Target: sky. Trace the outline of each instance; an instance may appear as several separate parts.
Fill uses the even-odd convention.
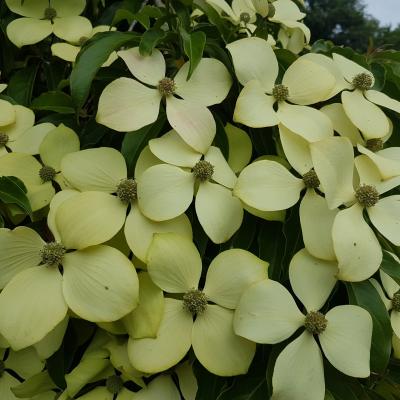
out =
[[[366,9],[369,14],[373,16],[380,21],[382,25],[391,25],[395,28],[400,22],[400,0],[361,0],[367,5]]]

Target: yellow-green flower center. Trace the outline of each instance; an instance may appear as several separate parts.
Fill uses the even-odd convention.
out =
[[[392,302],[392,309],[395,311],[400,312],[400,290],[393,295]]]
[[[66,250],[64,246],[60,243],[56,242],[48,242],[50,243],[46,243],[40,251],[41,260],[42,264],[48,265],[51,266],[57,266],[61,263],[66,252]]]
[[[0,148],[6,146],[6,144],[7,144],[9,140],[9,136],[8,135],[4,133],[0,133]]]
[[[324,315],[318,311],[311,311],[306,315],[304,325],[307,331],[312,334],[316,335],[320,334],[325,331],[328,322]]]
[[[195,165],[192,170],[193,174],[194,174],[195,178],[203,182],[206,181],[210,180],[214,172],[214,167],[210,162],[203,160],[199,160]]]
[[[375,187],[371,185],[366,185],[364,184],[357,189],[355,193],[355,196],[358,202],[358,203],[364,207],[371,207],[375,205],[379,200],[379,193]]]
[[[0,379],[3,375],[5,370],[5,364],[1,359],[0,361]]]
[[[175,91],[176,89],[176,85],[173,79],[166,77],[162,79],[161,79],[158,84],[158,89],[162,96],[172,95]]]
[[[117,195],[122,202],[127,203],[131,202],[137,199],[137,184],[135,180],[133,179],[125,179],[121,181],[117,187],[117,192],[116,190]]]
[[[372,86],[373,82],[373,78],[371,74],[365,73],[364,72],[355,76],[352,81],[352,85],[357,89],[364,91],[370,89]]]
[[[39,171],[39,175],[43,182],[47,182],[51,181],[55,178],[56,174],[56,173],[55,169],[50,166],[46,166],[45,164]]]
[[[304,174],[302,178],[304,183],[307,188],[315,189],[316,188],[320,185],[320,182],[318,177],[314,169],[311,169],[311,170]]]
[[[383,149],[383,143],[382,139],[368,139],[366,143],[366,147],[371,151],[376,152]]]
[[[183,306],[185,310],[189,312],[193,315],[202,314],[206,310],[207,306],[207,298],[205,294],[201,291],[196,289],[193,289],[184,294],[183,299]]]
[[[286,86],[282,84],[279,84],[275,85],[272,91],[272,94],[275,99],[279,102],[284,101],[288,98],[289,94],[289,90],[288,90],[287,86]]]
[[[106,387],[109,392],[113,394],[118,394],[121,390],[123,386],[123,381],[121,377],[116,375],[111,375],[113,376],[109,376],[106,380]]]
[[[245,23],[249,23],[251,18],[249,13],[245,12],[242,12],[240,15],[240,21]]]
[[[49,7],[45,9],[44,14],[44,19],[48,20],[52,20],[57,16],[57,12],[56,9],[52,8],[53,7]]]

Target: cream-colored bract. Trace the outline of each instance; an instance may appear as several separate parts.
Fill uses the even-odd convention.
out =
[[[185,305],[185,300],[166,298],[164,316],[157,337],[135,340],[131,339],[128,348],[131,362],[137,369],[150,373],[156,373],[171,367],[181,360],[192,345],[195,353],[200,362],[211,372],[218,375],[229,376],[246,373],[255,352],[254,343],[235,335],[232,329],[233,311],[237,304],[242,293],[249,285],[266,278],[268,264],[244,250],[232,249],[221,253],[213,260],[209,267],[204,288],[202,292],[205,297],[204,310],[199,312],[195,321]],[[188,295],[193,291],[199,290],[198,286],[202,268],[200,255],[192,242],[185,238],[173,233],[155,234],[148,256],[148,272],[155,284],[168,293]],[[216,304],[208,304],[209,300]]]
[[[138,81],[127,78],[120,78],[114,81],[107,86],[100,97],[98,110],[96,118],[98,122],[118,131],[135,131],[155,121],[158,115],[161,101],[165,95],[167,117],[170,124],[188,145],[201,152],[205,152],[211,144],[215,136],[216,128],[214,118],[207,107],[222,102],[228,94],[232,81],[228,71],[222,63],[216,59],[206,58],[201,59],[196,69],[189,80],[187,81],[188,63],[182,66],[173,79],[166,78],[166,69],[163,55],[158,49],[154,49],[151,55],[142,56],[139,51],[139,47],[117,52]],[[171,85],[164,94],[162,84]],[[152,87],[143,85],[141,81]],[[214,87],[211,92],[208,87]],[[179,95],[179,99],[173,95]]]

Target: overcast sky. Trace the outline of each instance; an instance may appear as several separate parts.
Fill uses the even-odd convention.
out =
[[[386,25],[390,24],[394,27],[400,24],[400,0],[362,0],[367,6],[367,12],[376,18],[381,21],[382,25]]]

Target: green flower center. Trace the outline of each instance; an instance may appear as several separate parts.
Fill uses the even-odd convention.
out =
[[[311,169],[311,170],[304,174],[302,178],[304,183],[307,188],[315,189],[316,188],[320,185],[320,182],[318,177],[314,169]]]
[[[55,242],[46,243],[40,251],[41,260],[42,264],[53,266],[57,266],[61,263],[66,252],[65,247],[61,243]]]
[[[172,95],[176,90],[176,85],[173,79],[166,77],[162,79],[161,79],[158,84],[158,89],[162,96]]]
[[[49,7],[45,9],[44,14],[44,19],[48,20],[52,20],[57,16],[57,12],[56,9],[52,8],[53,7]]]
[[[184,294],[183,299],[183,305],[184,309],[192,314],[192,315],[201,314],[206,310],[207,306],[207,298],[205,294],[201,291],[196,289],[193,289]]]
[[[56,173],[55,169],[50,166],[46,166],[45,164],[39,171],[39,175],[43,182],[47,182],[51,181],[55,178],[56,174]]]
[[[280,84],[276,84],[278,85],[275,85],[272,91],[272,94],[277,101],[279,102],[284,101],[288,98],[289,94],[289,90],[288,90],[287,86]]]
[[[125,179],[121,181],[117,187],[117,192],[116,190],[117,195],[122,202],[127,203],[128,203],[137,199],[137,184],[135,180],[133,179]]]
[[[240,21],[241,21],[245,23],[249,23],[251,18],[249,13],[245,12],[244,12],[240,14]]]
[[[1,359],[0,361],[0,378],[2,377],[5,371],[5,364]]]
[[[355,76],[352,81],[352,85],[357,89],[364,91],[370,89],[372,86],[373,82],[373,78],[371,74],[365,73],[364,72]]]
[[[123,386],[123,381],[121,377],[116,375],[111,375],[113,376],[109,376],[106,380],[106,387],[109,392],[113,394],[118,394],[122,388]]]
[[[80,46],[83,46],[89,39],[88,37],[84,36],[82,36],[79,40],[78,42]]]
[[[394,311],[400,312],[400,290],[393,295],[392,302],[392,307]]]
[[[311,311],[306,315],[304,325],[307,331],[312,334],[316,335],[320,334],[325,331],[328,322],[324,315],[321,313],[317,311]]]
[[[370,185],[366,185],[364,184],[357,189],[355,193],[355,196],[359,204],[363,206],[364,207],[371,207],[375,205],[379,200],[379,193],[375,187]]]
[[[214,167],[210,162],[203,160],[199,160],[193,168],[192,171],[196,179],[198,179],[203,182],[206,181],[210,180],[214,172]]]
[[[368,141],[367,139],[366,145],[367,149],[368,149],[373,152],[376,152],[383,149],[383,143],[382,139],[369,139]]]
[[[4,133],[0,133],[0,148],[5,146],[8,142],[9,141],[9,137],[8,135]]]

